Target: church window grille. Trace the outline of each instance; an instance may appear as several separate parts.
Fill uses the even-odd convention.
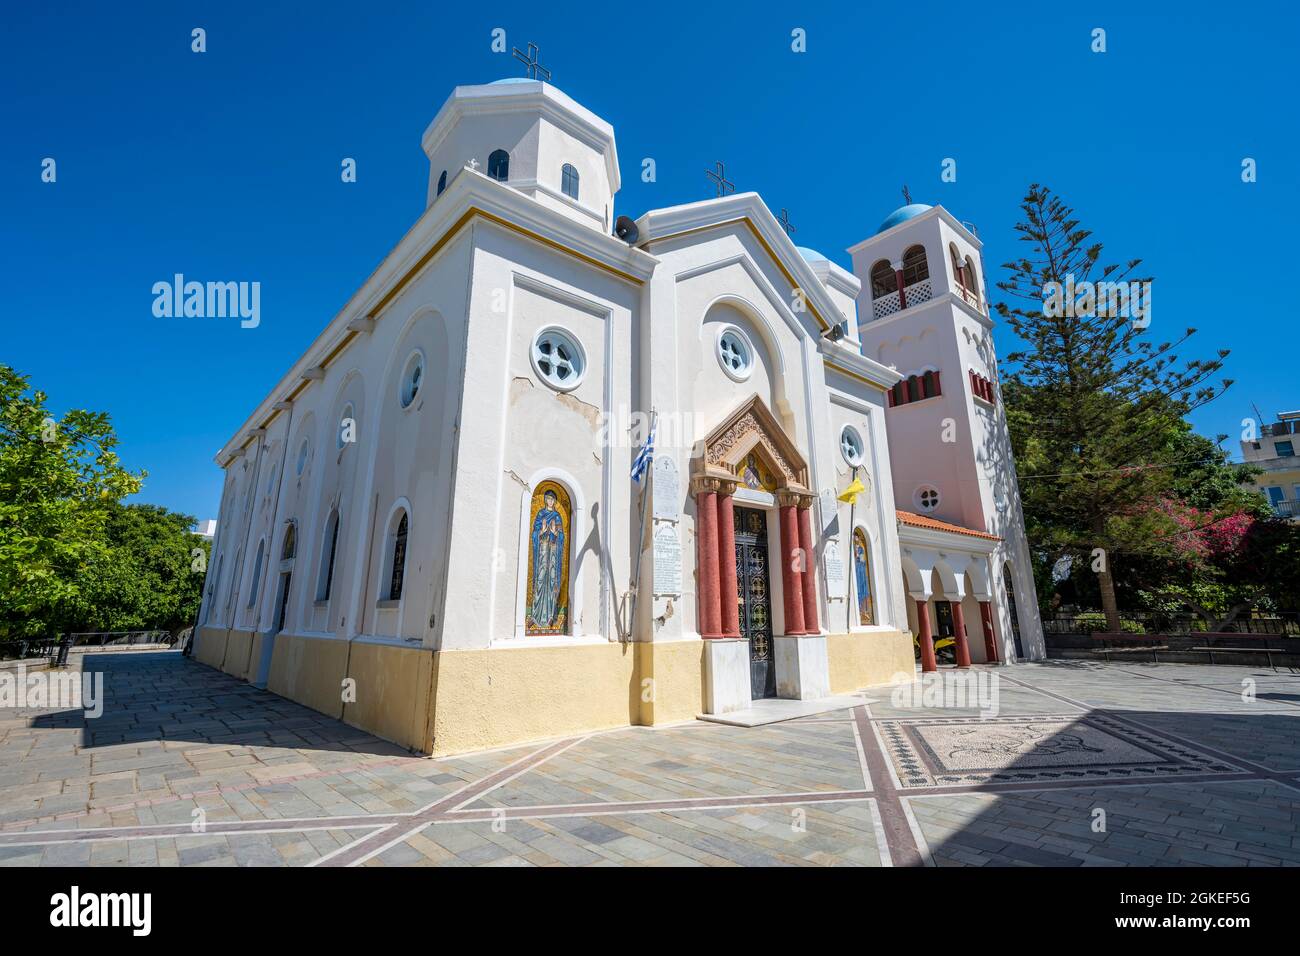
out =
[[[503,183],[508,180],[509,172],[509,153],[502,149],[498,149],[489,154],[488,167],[488,176]]]
[[[938,490],[932,486],[928,485],[923,485],[917,489],[914,497],[914,501],[921,510],[927,512],[933,511],[938,507],[940,500],[940,494]]]
[[[401,599],[404,581],[404,569],[407,545],[409,523],[407,514],[403,511],[393,537],[391,564],[391,572],[387,598],[396,601]]]
[[[443,170],[440,175],[437,184],[436,195],[440,196],[445,189],[447,184],[447,171]]]
[[[585,356],[576,339],[563,330],[556,328],[547,328],[538,333],[534,340],[531,352],[532,363],[535,371],[542,380],[551,387],[561,391],[568,391],[580,384],[585,368]]]
[[[414,351],[408,359],[401,380],[399,395],[399,401],[402,408],[410,407],[417,396],[421,385],[424,371],[424,356],[418,351]]]
[[[725,373],[735,381],[745,381],[753,370],[753,347],[742,331],[732,325],[720,331],[717,341],[717,357]]]
[[[565,195],[576,201],[579,197],[579,176],[578,172],[574,166],[566,163],[562,168],[562,190]]]
[[[282,547],[281,560],[292,560],[296,554],[296,526],[293,522],[289,522],[286,527],[284,541]]]
[[[862,463],[864,446],[863,439],[855,428],[846,425],[842,430],[840,440],[841,452],[846,462],[856,467]]]

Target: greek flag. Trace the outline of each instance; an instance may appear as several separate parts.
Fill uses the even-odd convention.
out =
[[[655,424],[652,422],[649,432],[644,443],[638,452],[632,465],[631,476],[632,480],[639,482],[649,466],[653,459],[654,451]]]

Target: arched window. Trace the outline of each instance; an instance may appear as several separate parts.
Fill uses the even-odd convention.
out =
[[[402,595],[404,580],[404,571],[409,523],[407,513],[403,510],[392,536],[391,555],[391,569],[388,588],[387,599],[394,601],[400,600]]]
[[[928,264],[924,247],[920,245],[914,245],[904,253],[903,262],[903,274],[904,286],[909,288],[929,278]]]
[[[562,192],[567,196],[575,200],[579,199],[579,174],[574,166],[566,163],[562,168]]]
[[[959,286],[965,291],[967,284],[965,273],[964,264],[955,244],[950,243],[949,251],[953,270],[953,274]]]
[[[853,535],[853,559],[855,592],[860,626],[874,624],[873,604],[870,581],[870,548],[865,532],[860,528],[855,528]]]
[[[340,450],[345,448],[348,444],[355,442],[356,431],[355,412],[353,404],[350,402],[345,405],[339,420],[337,436],[337,446]]]
[[[292,560],[296,554],[296,526],[292,521],[287,525],[282,548],[281,560]]]
[[[558,482],[548,480],[539,483],[532,493],[529,524],[525,619],[525,632],[528,636],[567,634],[569,625],[569,548],[572,510],[568,493]]]
[[[332,510],[326,524],[316,597],[317,601],[328,601],[330,597],[339,530],[340,518],[338,510]]]
[[[979,283],[975,267],[972,258],[967,256],[965,262],[965,283],[968,290],[978,303],[979,289]]]
[[[507,181],[509,173],[509,153],[502,149],[498,149],[489,154],[488,167],[488,176],[496,180],[503,182]]]
[[[897,275],[887,260],[880,260],[871,269],[870,276],[873,300],[897,291]]]
[[[440,196],[446,187],[447,181],[447,171],[445,170],[441,172],[437,184],[436,196]]]
[[[939,380],[939,372],[930,370],[924,373],[925,397],[929,398],[941,395]]]
[[[260,582],[265,552],[265,538],[259,544],[250,585],[249,595],[246,607],[253,608],[256,602],[260,586]]]

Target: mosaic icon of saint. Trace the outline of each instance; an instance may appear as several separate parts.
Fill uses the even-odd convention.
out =
[[[553,490],[547,489],[544,494],[543,506],[539,509],[534,520],[531,535],[532,602],[528,614],[529,625],[540,630],[558,630],[562,625],[560,601],[564,567],[565,543],[564,516],[556,509],[557,497]]]

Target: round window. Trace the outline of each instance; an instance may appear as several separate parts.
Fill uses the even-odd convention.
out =
[[[424,369],[424,359],[422,354],[417,351],[412,353],[407,362],[402,376],[399,397],[401,407],[405,408],[410,406],[418,394],[422,381]]]
[[[923,511],[932,511],[939,506],[940,498],[940,494],[938,490],[932,486],[925,485],[918,488],[914,495],[914,500],[918,507]]]
[[[551,387],[563,391],[570,390],[579,384],[585,370],[585,357],[576,340],[567,333],[557,328],[550,328],[540,331],[534,340],[531,352],[531,358],[534,369],[538,376]]]
[[[862,437],[855,428],[846,425],[842,430],[840,447],[845,461],[851,465],[857,466],[862,463],[864,446]]]
[[[296,462],[296,474],[301,475],[305,469],[309,455],[309,442],[305,437],[301,443]]]
[[[354,406],[349,402],[344,408],[338,425],[337,446],[341,450],[349,443],[355,441],[356,423],[354,417]]]
[[[734,380],[742,381],[748,378],[752,370],[753,362],[753,349],[744,333],[734,327],[726,327],[720,332],[717,342],[717,351],[718,359],[725,373]]]

